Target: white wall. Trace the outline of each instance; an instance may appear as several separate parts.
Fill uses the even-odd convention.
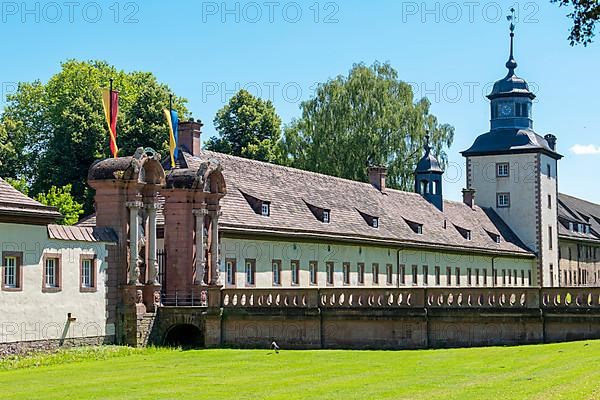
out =
[[[472,276],[471,286],[476,286],[475,273],[479,268],[480,277],[479,286],[493,286],[492,273],[492,257],[469,254],[458,254],[413,250],[401,250],[400,255],[400,264],[405,266],[405,285],[398,281],[398,253],[396,248],[302,242],[295,243],[291,242],[247,239],[223,237],[221,241],[221,278],[226,287],[243,288],[247,287],[268,288],[274,287],[272,279],[272,260],[282,260],[282,271],[281,288],[299,287],[306,288],[316,286],[310,285],[309,274],[309,262],[318,261],[318,287],[332,287],[326,283],[326,262],[335,262],[334,287],[344,287],[343,274],[343,263],[350,263],[350,286],[369,287],[426,286],[423,274],[423,266],[427,266],[428,272],[427,286],[435,286],[435,267],[440,266],[440,287],[446,286],[446,268],[451,267],[451,286],[456,286],[456,267],[460,268],[460,286],[468,287],[467,271],[470,267]],[[524,271],[525,285],[529,285],[529,273],[535,266],[535,258],[507,258],[501,257],[494,260],[494,266],[498,273],[497,286],[502,286],[501,270],[518,270],[518,286],[521,286],[521,270]],[[246,259],[256,259],[256,281],[254,286],[246,285],[244,269]],[[226,285],[226,276],[225,263],[227,259],[235,259],[237,265],[236,286]],[[300,260],[300,284],[296,286],[292,285],[290,264],[292,260]],[[365,263],[365,280],[363,285],[359,285],[357,267],[358,263]],[[393,265],[393,281],[391,286],[386,283],[386,264]],[[373,282],[372,263],[379,263],[379,284]],[[412,265],[417,265],[417,284],[413,286],[412,273]],[[483,282],[484,270],[487,270],[487,282]]]
[[[12,292],[0,290],[0,343],[22,341],[101,336],[114,334],[114,325],[106,325],[106,265],[104,261],[106,254],[106,244],[82,242],[49,240],[46,226],[35,226],[0,223],[0,251],[17,251],[23,253],[22,291]],[[62,289],[56,293],[42,293],[43,272],[42,259],[45,252],[61,254]],[[96,292],[80,293],[80,256],[80,254],[96,254]],[[67,313],[77,320],[67,324]]]

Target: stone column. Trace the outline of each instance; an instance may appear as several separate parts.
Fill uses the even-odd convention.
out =
[[[206,264],[204,242],[205,241],[204,234],[204,221],[208,211],[204,208],[199,209],[194,209],[193,213],[195,217],[195,245],[196,249],[195,270],[195,284],[200,284],[205,285],[206,283],[204,279],[206,268]]]
[[[129,272],[128,283],[132,285],[140,284],[139,280],[140,274],[140,260],[138,258],[139,249],[138,248],[138,239],[139,233],[138,229],[139,225],[139,211],[144,205],[138,201],[133,201],[126,204],[129,209],[130,218],[129,225],[129,233],[130,249]]]
[[[217,285],[219,282],[219,237],[218,222],[221,212],[219,211],[210,211],[211,223],[211,262],[210,281],[210,285]]]
[[[151,203],[146,205],[148,216],[148,270],[147,283],[150,284],[155,285],[159,284],[157,277],[158,273],[157,248],[157,211],[159,207],[159,203]]]

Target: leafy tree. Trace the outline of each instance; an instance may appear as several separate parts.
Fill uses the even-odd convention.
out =
[[[83,214],[83,205],[75,200],[71,194],[72,186],[69,184],[59,188],[53,185],[47,193],[40,193],[34,199],[45,205],[56,207],[63,216],[63,218],[58,221],[59,224],[68,225],[72,225],[78,222],[80,215]],[[13,178],[7,178],[6,182],[22,193],[28,196],[30,191],[29,185],[24,178],[15,179]]]
[[[41,193],[37,195],[35,199],[41,203],[50,206],[56,207],[63,216],[63,218],[58,221],[59,224],[66,225],[72,225],[78,222],[79,218],[84,213],[83,205],[75,200],[71,193],[72,185],[69,184],[59,188],[53,185],[46,193]]]
[[[29,186],[26,180],[23,178],[16,179],[12,178],[6,178],[5,181],[17,190],[27,196],[29,195]]]
[[[153,74],[142,72],[125,73],[102,61],[85,62],[70,60],[61,65],[62,69],[45,84],[38,81],[19,84],[16,92],[7,97],[8,103],[0,120],[0,135],[6,135],[7,140],[0,147],[1,166],[0,176],[11,177],[24,177],[32,183],[31,190],[34,195],[48,191],[54,186],[59,188],[72,183],[72,192],[76,201],[84,204],[86,212],[92,212],[93,196],[86,182],[88,169],[95,160],[110,156],[108,132],[103,112],[101,98],[101,89],[109,86],[109,78],[114,78],[114,88],[119,91],[119,114],[117,127],[119,155],[131,155],[138,146],[151,146],[164,154],[168,146],[168,131],[162,109],[168,107],[169,89],[166,85],[159,83]],[[183,98],[174,97],[173,105],[183,118],[189,116]]]
[[[551,0],[552,3],[558,3],[560,7],[567,6],[572,6],[572,10],[567,16],[573,20],[573,25],[568,38],[570,41],[571,46],[578,44],[582,44],[586,46],[591,43],[594,36],[595,24],[600,18],[600,2],[597,0]]]
[[[389,64],[376,63],[370,67],[360,64],[354,66],[347,77],[340,76],[318,86],[314,99],[301,103],[302,117],[286,127],[282,146],[287,158],[287,163],[295,167],[355,180],[368,181],[367,164],[388,166],[388,186],[408,190],[412,188],[414,168],[421,156],[427,130],[430,131],[431,145],[443,166],[448,160],[443,148],[451,145],[455,129],[449,125],[439,125],[436,116],[429,113],[430,102],[426,99],[414,101],[412,87],[399,79],[397,73]]]
[[[267,162],[277,162],[280,158],[279,145],[281,134],[281,119],[277,114],[272,103],[255,97],[247,91],[243,89],[230,99],[229,103],[217,112],[214,122],[215,127],[220,137],[211,137],[205,145],[206,149]]]

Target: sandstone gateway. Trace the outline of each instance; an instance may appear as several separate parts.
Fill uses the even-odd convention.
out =
[[[528,343],[600,338],[600,205],[558,193],[556,136],[541,136],[533,130],[532,110],[534,95],[524,80],[516,76],[512,47],[505,77],[495,84],[491,94],[491,128],[464,152],[467,176],[462,203],[444,200],[442,168],[427,144],[415,171],[415,191],[410,193],[386,188],[386,169],[380,166],[369,167],[370,183],[362,183],[201,150],[201,122],[192,120],[180,123],[180,152],[174,169],[152,149],[142,147],[132,156],[100,161],[90,167],[88,184],[96,190],[96,212],[73,227],[51,225],[60,215],[0,182],[0,241],[2,245],[2,290],[0,294],[0,342],[3,349],[76,343],[117,343],[133,345],[173,343],[213,346],[266,346],[274,338],[287,348],[414,348]]]

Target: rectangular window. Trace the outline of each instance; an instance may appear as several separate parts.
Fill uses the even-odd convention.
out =
[[[552,207],[552,197],[553,196],[549,195],[547,197],[547,205],[548,209],[551,209]]]
[[[310,285],[317,285],[318,283],[318,262],[316,261],[311,261],[309,264]]]
[[[252,259],[246,259],[245,262],[245,268],[246,284],[249,285],[255,285],[256,265],[256,260]]]
[[[493,270],[493,282],[494,286],[497,286],[498,284],[498,271],[494,269]]]
[[[330,211],[328,210],[324,210],[323,213],[323,222],[325,223],[329,223],[330,221]]]
[[[475,285],[478,286],[479,286],[480,282],[480,273],[479,269],[475,269]]]
[[[334,285],[334,263],[332,262],[327,262],[326,264],[327,284],[330,285]]]
[[[375,285],[379,284],[379,264],[375,263],[373,263],[372,266],[372,280]]]
[[[272,263],[272,279],[273,285],[277,286],[281,285],[281,278],[282,264],[281,260],[273,260]]]
[[[552,178],[552,174],[551,165],[549,164],[547,164],[547,176],[549,179]]]
[[[364,263],[358,263],[357,266],[358,280],[358,284],[360,285],[364,284],[365,270],[365,268]]]
[[[428,266],[424,265],[426,266],[423,266],[423,283],[424,285],[428,285]]]
[[[4,266],[3,287],[8,288],[14,289],[19,287],[18,276],[18,264],[16,256],[5,256],[3,264]]]
[[[470,286],[472,285],[472,272],[471,268],[467,268],[467,285]]]
[[[521,285],[524,286],[525,286],[525,277],[524,270],[521,270]]]
[[[291,268],[291,284],[294,285],[299,285],[300,283],[300,263],[297,259],[293,261],[292,260],[290,264]]]
[[[262,216],[270,216],[270,203],[268,202],[264,202],[263,201],[261,210]]]
[[[226,274],[227,284],[230,285],[235,285],[236,283],[236,260],[234,259],[226,259]]]
[[[550,264],[549,267],[549,283],[549,287],[553,287],[554,286],[553,281],[554,283],[554,275],[553,264]]]
[[[349,285],[350,283],[350,263],[343,263],[343,280],[345,285]]]
[[[440,286],[441,282],[440,275],[440,268],[439,266],[435,266],[435,284],[436,286]]]
[[[447,286],[451,286],[451,277],[452,273],[451,271],[451,267],[447,267],[446,270],[446,284]]]
[[[399,276],[401,286],[406,284],[406,269],[405,265],[401,265],[400,267],[400,271]]]
[[[510,207],[510,194],[508,193],[497,193],[497,207],[500,208],[506,208]]]
[[[379,226],[379,219],[378,217],[374,217],[372,220],[372,227],[374,228],[378,228]]]
[[[393,283],[393,268],[392,264],[387,264],[386,267],[386,282],[388,285],[392,285]]]
[[[43,275],[43,291],[52,291],[59,290],[61,285],[60,284],[61,274],[60,267],[60,254],[45,254],[43,258],[44,266]]]
[[[528,273],[528,285],[531,286],[532,284],[532,279],[531,270],[529,270]]]
[[[95,291],[96,287],[96,261],[94,255],[81,255],[80,260],[80,291]]]
[[[553,235],[552,226],[550,226],[548,227],[549,245],[549,249],[552,250],[553,248]]]
[[[516,287],[517,283],[517,270],[515,270],[517,269],[513,270],[513,282]]]
[[[418,281],[418,267],[417,265],[413,265],[412,268],[412,283],[413,285],[417,285]]]
[[[483,269],[483,286],[487,286],[487,269]]]
[[[508,284],[511,285],[512,285],[512,277],[511,272],[510,270],[506,271],[508,272]]]
[[[461,272],[459,267],[457,267],[455,268],[456,280],[456,286],[460,286],[461,284]]]
[[[502,285],[505,286],[506,286],[506,271],[504,268],[502,271]]]
[[[510,171],[509,167],[509,163],[498,163],[496,164],[497,168],[497,177],[509,177]]]

